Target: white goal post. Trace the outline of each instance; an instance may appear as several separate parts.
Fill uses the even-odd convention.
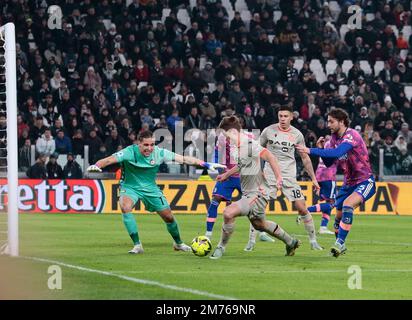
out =
[[[8,23],[0,28],[0,57],[1,62],[0,71],[1,80],[0,100],[3,103],[1,111],[6,113],[7,122],[6,139],[5,146],[7,153],[7,202],[7,242],[3,247],[3,252],[12,256],[19,256],[18,233],[18,144],[17,140],[18,136],[17,127],[17,102],[16,57],[15,28],[14,23]]]

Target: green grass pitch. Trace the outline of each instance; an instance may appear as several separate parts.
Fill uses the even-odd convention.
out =
[[[412,216],[355,216],[354,224],[347,240],[348,252],[337,259],[329,256],[329,247],[334,243],[334,236],[328,235],[319,236],[319,242],[327,249],[322,252],[311,251],[302,225],[296,225],[294,216],[269,216],[270,220],[278,222],[282,227],[302,240],[303,244],[294,257],[284,257],[284,245],[278,240],[274,243],[258,242],[253,252],[243,252],[248,236],[248,220],[242,217],[237,219],[234,233],[223,258],[219,260],[197,257],[191,253],[173,251],[171,238],[165,225],[157,215],[137,215],[138,228],[145,251],[144,255],[131,255],[126,252],[132,247],[119,215],[109,214],[94,215],[20,214],[20,258],[0,257],[0,265],[9,270],[8,281],[21,284],[27,290],[22,290],[19,297],[35,299],[146,299],[314,299],[412,299]],[[176,215],[184,241],[188,243],[196,236],[204,233],[205,215]],[[48,290],[48,266],[59,263],[62,271],[62,290]],[[360,266],[362,279],[360,290],[352,290],[347,286],[352,274],[347,271],[352,265]],[[222,218],[219,214],[212,241],[214,247],[219,240]],[[317,214],[315,221],[317,228],[321,218]],[[32,260],[27,257],[41,258],[45,260]]]

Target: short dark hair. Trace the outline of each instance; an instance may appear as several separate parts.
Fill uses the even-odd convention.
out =
[[[218,127],[218,129],[221,129],[227,131],[231,129],[235,129],[239,131],[241,131],[242,127],[240,121],[238,117],[233,115],[231,116],[227,116],[222,119]]]
[[[294,111],[292,107],[288,105],[281,105],[277,110],[277,112],[284,111],[288,111],[292,113],[294,112],[292,111]]]
[[[148,130],[146,131],[144,131],[139,134],[137,139],[138,139],[139,142],[143,141],[143,139],[150,138],[154,137],[153,136],[153,135],[152,131]]]
[[[344,110],[340,108],[338,108],[331,110],[327,115],[338,120],[339,121],[343,121],[345,126],[348,127],[349,127],[350,122],[348,113]]]

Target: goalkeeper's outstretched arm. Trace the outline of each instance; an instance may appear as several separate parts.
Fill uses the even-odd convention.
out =
[[[105,158],[97,161],[94,165],[92,165],[87,168],[87,172],[101,172],[101,168],[102,169],[113,164],[114,164],[118,163],[117,159],[113,156],[109,156]]]
[[[221,164],[215,163],[211,163],[192,157],[188,156],[184,156],[177,154],[175,154],[175,161],[181,164],[193,165],[197,165],[207,169],[215,170],[221,168],[226,168],[226,166]]]

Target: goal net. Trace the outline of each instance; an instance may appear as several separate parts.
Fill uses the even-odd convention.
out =
[[[0,254],[7,254],[13,256],[18,256],[18,165],[17,124],[17,100],[16,77],[16,64],[15,27],[12,22],[0,27],[0,186],[2,190],[0,198]]]

